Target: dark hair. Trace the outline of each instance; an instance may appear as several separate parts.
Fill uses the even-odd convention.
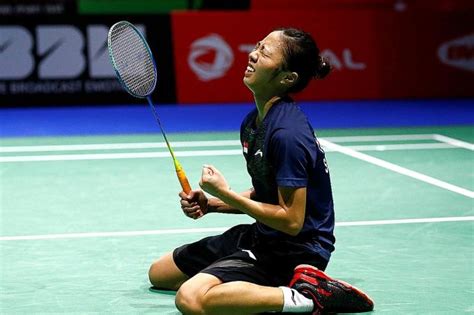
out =
[[[304,89],[309,83],[311,79],[322,79],[330,73],[331,67],[328,61],[320,56],[320,51],[316,43],[310,34],[298,29],[292,28],[279,28],[274,31],[282,31],[285,39],[285,44],[283,48],[284,62],[283,66],[285,70],[297,72],[298,76],[298,81],[287,91],[290,93],[295,93]]]

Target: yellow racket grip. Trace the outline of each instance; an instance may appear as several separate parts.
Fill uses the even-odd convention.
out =
[[[178,160],[175,159],[174,162],[177,176],[181,186],[184,192],[187,194],[191,191],[191,187],[188,180],[186,175]]]

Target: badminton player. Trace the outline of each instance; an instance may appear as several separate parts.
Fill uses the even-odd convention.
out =
[[[148,273],[152,285],[158,288],[176,290],[176,306],[183,314],[252,314],[266,312],[310,313],[371,311],[374,304],[367,295],[346,283],[329,277],[324,272],[334,248],[334,213],[329,171],[325,156],[306,117],[289,95],[303,90],[313,78],[322,79],[330,72],[330,65],[321,58],[319,49],[310,35],[297,29],[288,28],[275,30],[258,43],[249,56],[243,80],[254,96],[256,107],[243,121],[240,133],[242,148],[253,187],[242,193],[232,191],[223,174],[211,165],[204,165],[199,185],[202,189],[180,194],[182,211],[189,217],[196,219],[213,212],[224,213],[243,213],[255,219],[255,223],[236,226],[220,235],[205,238],[193,243],[184,245],[167,254],[152,264]],[[204,191],[213,196],[207,199]]]

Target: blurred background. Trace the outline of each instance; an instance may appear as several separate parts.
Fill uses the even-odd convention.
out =
[[[322,52],[335,68],[329,79],[314,83],[296,99],[305,101],[324,100],[358,100],[468,98],[474,97],[474,25],[472,17],[474,1],[470,0],[52,0],[48,1],[34,0],[11,1],[1,0],[0,7],[0,107],[29,106],[52,106],[122,104],[137,102],[123,92],[110,65],[106,43],[108,27],[120,20],[127,20],[142,27],[157,61],[160,75],[158,89],[154,96],[155,101],[162,104],[189,105],[199,103],[222,103],[251,102],[253,97],[241,82],[249,52],[254,44],[274,28],[288,26],[301,28],[313,34]]]

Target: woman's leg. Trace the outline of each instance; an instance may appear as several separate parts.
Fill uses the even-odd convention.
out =
[[[228,315],[235,314],[253,314],[272,311],[282,311],[284,301],[282,289],[275,287],[268,287],[242,281],[235,281],[224,283],[219,279],[212,275],[204,273],[199,273],[182,284],[177,293],[176,298],[176,307],[184,314],[203,314],[201,315],[224,314]]]
[[[151,265],[149,271],[149,279],[152,285],[158,288],[165,289],[174,290],[178,290],[179,288],[189,277],[184,274],[177,266],[174,261],[172,253],[167,253]]]

